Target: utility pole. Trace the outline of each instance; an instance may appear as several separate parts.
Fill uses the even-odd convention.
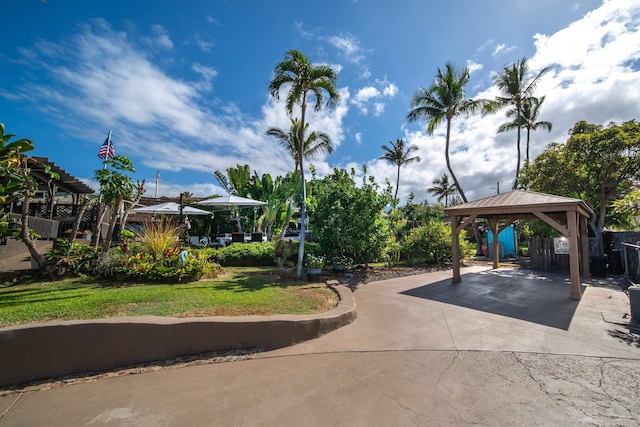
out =
[[[496,186],[497,190],[497,194],[501,194],[500,193],[499,181],[497,181]]]

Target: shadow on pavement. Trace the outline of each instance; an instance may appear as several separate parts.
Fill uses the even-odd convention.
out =
[[[568,276],[515,269],[500,269],[464,275],[460,284],[452,284],[450,279],[445,280],[405,291],[401,294],[417,297],[522,320],[560,329],[568,330],[579,301],[569,299],[570,285]],[[468,321],[474,321],[471,316]]]

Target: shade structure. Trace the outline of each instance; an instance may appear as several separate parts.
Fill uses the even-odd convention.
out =
[[[132,209],[132,212],[139,213],[159,214],[174,215],[180,215],[180,204],[173,202],[168,202],[164,203]],[[212,212],[192,207],[187,206],[183,206],[182,213],[184,215],[212,215]]]
[[[222,208],[230,208],[234,206],[241,207],[248,207],[264,205],[267,203],[255,200],[237,196],[233,195],[228,195],[230,196],[226,196],[208,199],[195,203],[201,205],[212,206]]]

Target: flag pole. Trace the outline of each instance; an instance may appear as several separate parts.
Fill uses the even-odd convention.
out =
[[[155,197],[157,200],[158,196],[158,189],[159,175],[159,171],[158,169],[156,174],[155,189]]]

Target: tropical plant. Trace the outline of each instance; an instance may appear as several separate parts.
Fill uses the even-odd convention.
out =
[[[308,133],[309,124],[305,124],[305,129],[301,131],[301,122],[297,119],[291,119],[291,126],[289,130],[285,131],[276,127],[269,128],[265,134],[272,136],[279,140],[281,145],[294,161],[295,165],[295,170],[299,170],[302,163],[302,158],[307,159],[314,158],[324,154],[332,154],[333,148],[329,135],[323,132],[315,132]],[[298,139],[301,134],[307,137],[302,144]]]
[[[523,114],[523,106],[533,97],[533,93],[542,76],[552,68],[546,67],[539,71],[534,77],[530,78],[530,72],[528,63],[526,58],[522,58],[521,60],[503,68],[502,72],[493,74],[493,80],[496,85],[503,95],[496,97],[495,101],[488,105],[487,112],[493,112],[499,108],[510,106],[514,107],[512,114],[514,118],[515,129],[517,129],[517,159],[516,172],[513,189],[517,187],[520,169],[521,149],[521,129],[524,125]]]
[[[506,123],[501,125],[498,130],[499,133],[509,131],[517,128],[519,125],[527,129],[526,142],[526,151],[525,164],[528,164],[530,160],[529,154],[530,144],[530,133],[540,128],[551,132],[552,128],[552,123],[547,121],[537,121],[541,106],[545,99],[545,95],[539,98],[532,97],[525,99],[522,105],[522,109],[520,119],[513,117],[518,113],[514,107],[507,112],[507,117],[514,118],[512,122]]]
[[[299,104],[301,113],[300,118],[298,143],[301,144],[298,153],[304,153],[303,141],[305,141],[304,133],[306,129],[306,112],[308,95],[315,97],[315,110],[319,111],[323,104],[325,93],[329,96],[326,103],[327,107],[333,107],[337,104],[340,97],[336,87],[337,74],[334,69],[326,65],[313,66],[305,55],[296,50],[290,49],[285,55],[283,60],[276,65],[273,78],[270,83],[269,88],[270,93],[278,102],[280,95],[280,91],[283,86],[289,87],[285,106],[287,113],[292,116],[294,104]],[[296,278],[300,279],[302,275],[302,266],[304,254],[304,244],[306,232],[306,188],[302,155],[299,159],[302,185],[301,206],[301,241],[298,254],[298,263],[296,271]]]
[[[447,168],[462,199],[467,202],[465,194],[452,168],[450,160],[450,143],[451,123],[454,117],[475,112],[485,105],[487,101],[467,99],[465,93],[465,87],[471,77],[467,66],[460,71],[456,70],[453,64],[447,63],[444,71],[438,68],[435,83],[428,89],[420,87],[411,102],[412,109],[408,114],[407,119],[412,122],[424,117],[427,121],[427,134],[432,135],[438,126],[445,120],[447,126],[446,135],[445,156]]]
[[[417,146],[412,144],[405,148],[405,145],[403,139],[398,139],[395,141],[390,141],[391,147],[385,145],[381,146],[385,153],[380,159],[396,165],[397,167],[396,190],[395,188],[394,198],[397,198],[400,176],[400,170],[403,165],[407,165],[416,162],[416,163],[421,161],[420,156],[416,156],[410,157],[411,153],[418,150]]]
[[[306,259],[306,264],[307,268],[312,269],[319,269],[323,268],[326,263],[326,256],[322,255],[307,254]]]
[[[134,173],[135,169],[130,159],[124,156],[116,156],[104,161],[104,168],[94,171],[94,176],[101,188],[100,197],[102,208],[94,232],[94,244],[97,248],[99,235],[104,216],[106,212],[105,207],[108,206],[111,208],[111,215],[108,232],[104,237],[104,249],[107,250],[110,248],[113,232],[114,232],[119,212],[123,209],[124,200],[132,197],[136,187],[128,173]]]
[[[426,191],[437,197],[437,200],[440,204],[444,198],[445,201],[444,207],[449,206],[449,198],[455,195],[457,191],[456,190],[455,184],[451,184],[449,181],[449,177],[444,172],[443,175],[439,178],[434,179],[431,183],[435,185]]]
[[[172,221],[164,218],[160,220],[150,220],[146,221],[140,230],[134,230],[135,235],[140,244],[143,248],[144,252],[150,255],[153,259],[157,259],[168,249],[175,246],[178,239],[179,231],[179,227]]]

